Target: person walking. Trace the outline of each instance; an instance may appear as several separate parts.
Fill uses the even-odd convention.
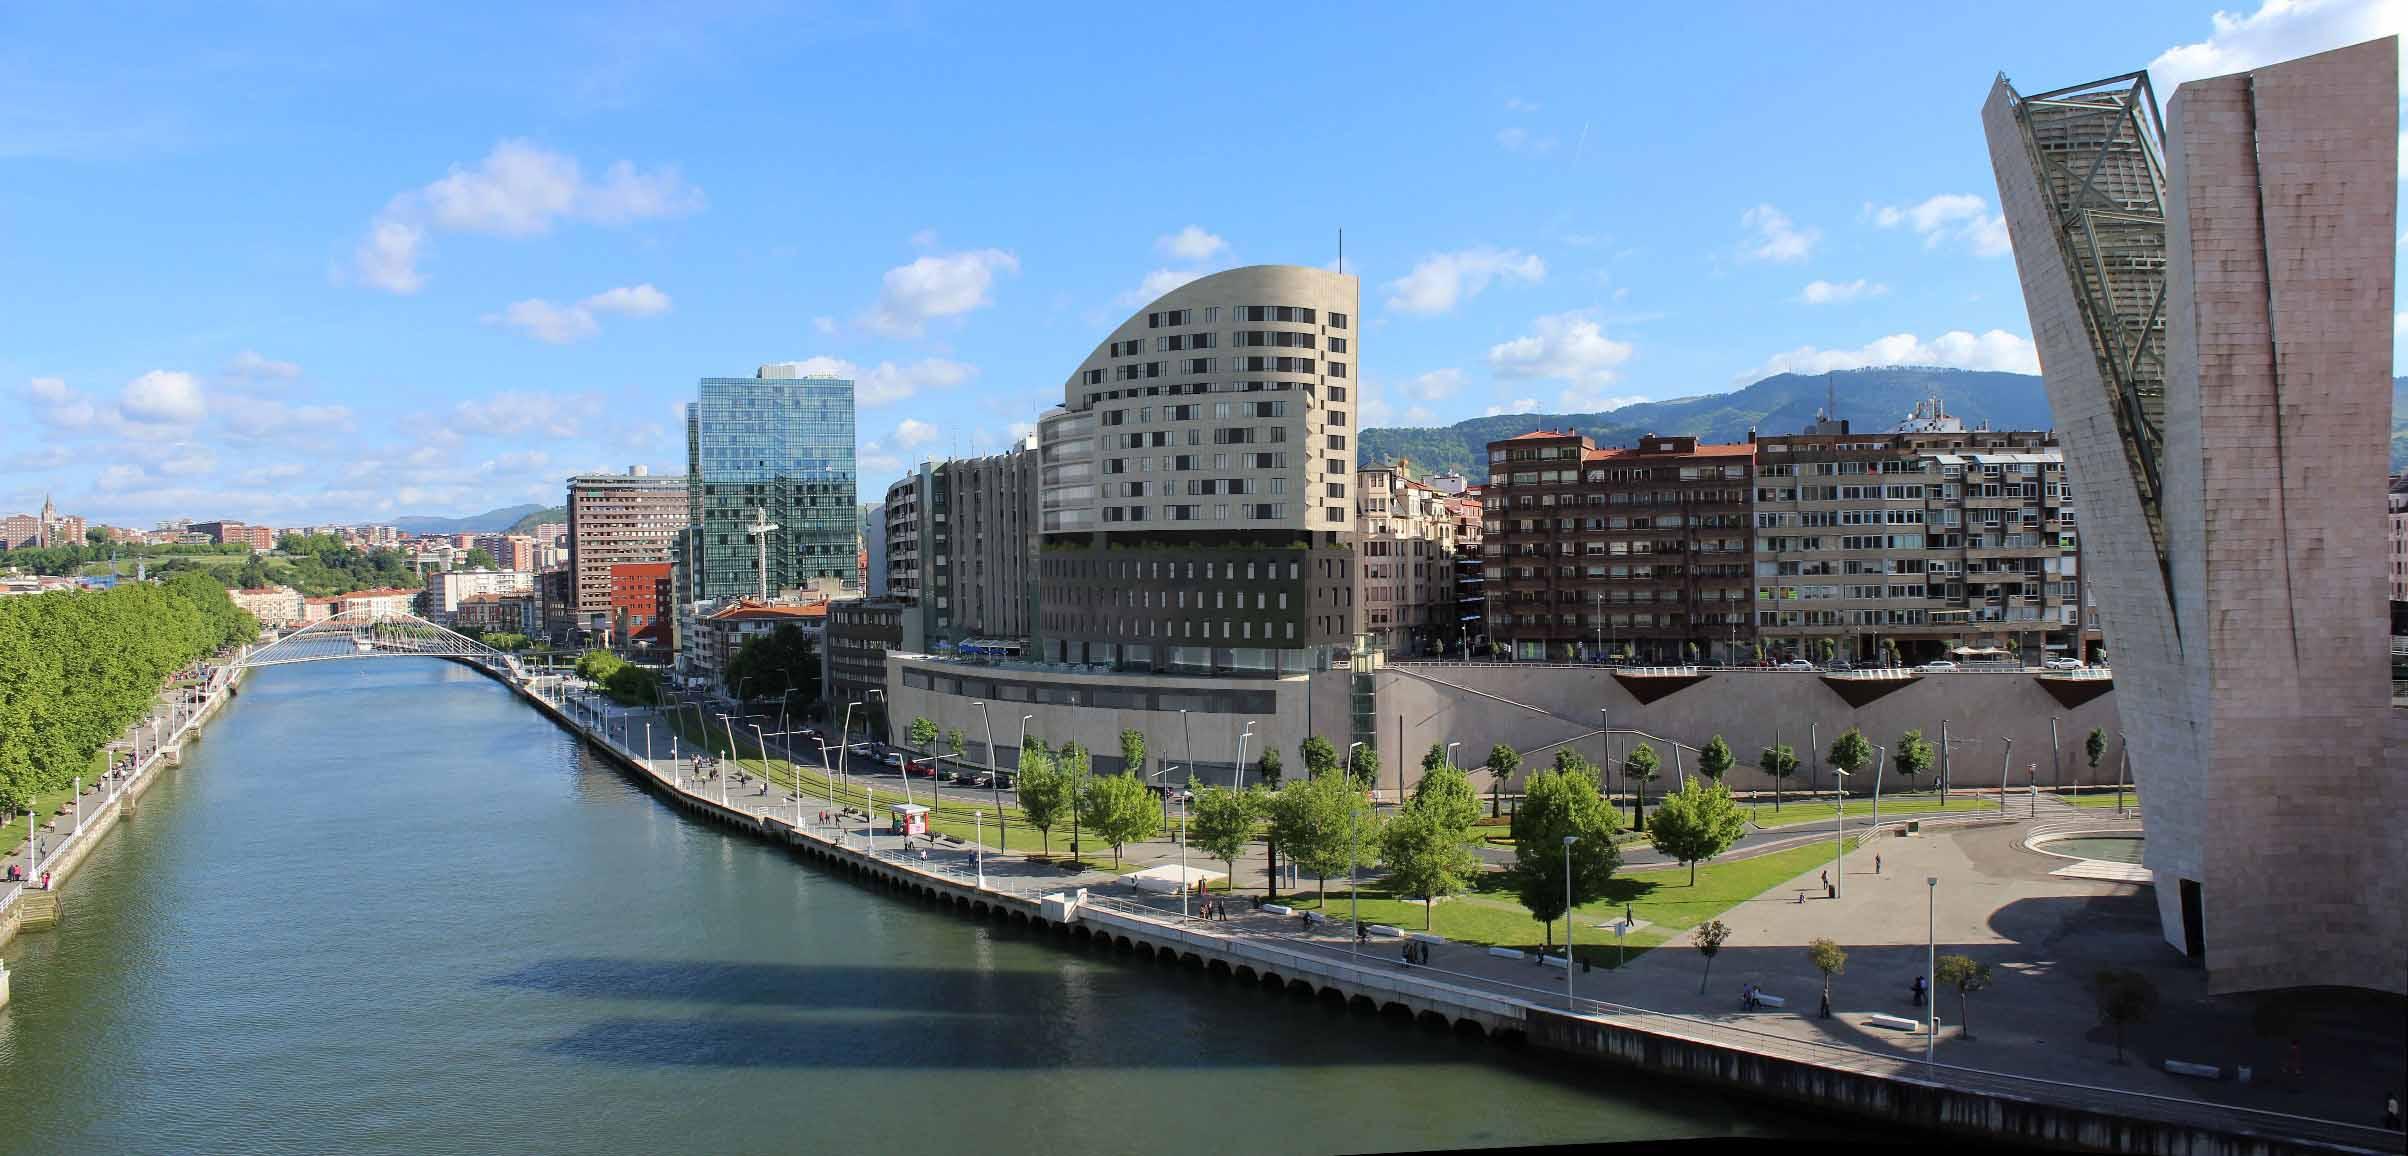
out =
[[[1881,873],[1882,857],[1877,853],[1875,858],[1876,870],[1877,875]]]
[[[1924,1006],[1927,993],[1927,981],[1925,976],[1918,974],[1910,986],[1912,1005],[1916,1007]]]

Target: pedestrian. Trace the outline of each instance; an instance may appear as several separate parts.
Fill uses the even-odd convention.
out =
[[[1832,1012],[1829,994],[1827,990],[1821,995],[1819,1006],[1818,1018],[1832,1018]]]
[[[1882,869],[1882,859],[1881,855],[1877,853],[1875,858],[1876,868],[1876,875],[1880,874]]]
[[[1924,975],[1916,975],[1910,987],[1913,1006],[1920,1007],[1924,1005],[1927,988],[1927,981]]]
[[[2401,1106],[2398,1094],[2394,1092],[2387,1095],[2384,1112],[2384,1127],[2393,1130],[2400,1130],[2402,1126]]]
[[[1831,883],[1828,870],[1820,872],[1822,884],[1828,893],[1831,887]]]

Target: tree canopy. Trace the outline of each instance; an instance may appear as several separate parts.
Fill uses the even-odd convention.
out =
[[[1696,863],[1714,858],[1737,842],[1746,831],[1747,819],[1725,784],[1694,779],[1662,800],[1647,829],[1652,845],[1659,852],[1690,867],[1690,883],[1695,884]]]
[[[1331,776],[1304,780],[1273,793],[1268,810],[1273,838],[1302,872],[1315,875],[1324,893],[1329,876],[1347,874],[1351,865],[1360,865],[1376,847],[1376,836],[1370,832],[1371,810],[1361,788],[1345,777]]]
[[[727,662],[721,678],[726,689],[748,700],[781,699],[790,694],[808,703],[819,699],[821,683],[820,663],[817,648],[797,625],[783,622],[767,633],[748,638]]]
[[[1620,826],[1615,812],[1600,793],[1594,776],[1580,769],[1541,771],[1528,777],[1522,803],[1510,821],[1517,850],[1510,877],[1520,900],[1535,918],[1546,924],[1566,914],[1566,858],[1564,836],[1578,836],[1570,851],[1570,903],[1575,906],[1601,897],[1621,862],[1612,838]]]
[[[57,790],[92,769],[93,754],[145,714],[169,675],[196,660],[257,637],[259,628],[252,616],[234,606],[220,584],[198,573],[145,583],[125,583],[106,591],[73,590],[0,598],[0,805],[23,808],[40,792]]]
[[[1223,860],[1234,877],[1234,861],[1255,837],[1266,808],[1267,793],[1258,788],[1238,790],[1216,785],[1207,787],[1197,794],[1189,826],[1189,841],[1209,856]]]
[[[1699,770],[1706,778],[1720,782],[1735,764],[1735,754],[1723,736],[1717,732],[1699,752]]]
[[[1147,840],[1159,831],[1160,813],[1152,794],[1135,774],[1099,775],[1087,779],[1079,792],[1084,825],[1100,838],[1113,846],[1117,871],[1124,844]]]
[[[1339,764],[1339,752],[1328,739],[1313,734],[1301,741],[1298,749],[1307,771],[1307,776],[1316,778],[1335,770]]]
[[[1465,890],[1483,869],[1472,830],[1480,815],[1477,794],[1464,771],[1443,763],[1425,774],[1410,801],[1379,832],[1380,859],[1388,866],[1390,884],[1402,893],[1421,897],[1425,907],[1425,929],[1430,925],[1431,905],[1436,898]]]

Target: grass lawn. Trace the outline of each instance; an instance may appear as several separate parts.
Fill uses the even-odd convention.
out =
[[[1994,812],[2000,808],[1996,797],[1951,796],[1943,808],[1936,793],[1884,795],[1880,812],[1885,816],[1939,813]],[[1758,828],[1771,829],[1832,818],[1836,810],[1831,802],[1786,802],[1778,811],[1760,804],[1754,807],[1754,823]],[[1845,813],[1851,817],[1871,815],[1873,808],[1872,799],[1849,799]]]
[[[1738,861],[1699,865],[1695,886],[1690,885],[1686,868],[1617,875],[1604,897],[1577,909],[1576,953],[1596,967],[1617,967],[1618,948],[1611,935],[1594,925],[1620,919],[1627,905],[1646,926],[1626,937],[1624,944],[1633,958],[1696,925],[1793,878],[1832,861],[1832,849],[1816,845]],[[1534,949],[1549,939],[1547,932],[1515,899],[1502,873],[1490,873],[1472,893],[1439,901],[1431,915],[1431,931],[1466,944]],[[1397,898],[1374,882],[1362,889],[1359,901],[1364,920],[1416,930],[1423,928],[1424,907],[1418,900]],[[1321,909],[1341,919],[1348,909],[1348,895],[1341,883],[1324,895],[1308,892],[1292,904],[1303,909]],[[1561,943],[1560,925],[1552,939]]]
[[[2076,807],[2093,808],[2115,808],[2118,804],[2118,792],[2110,790],[2067,794],[2061,795],[2063,801]],[[2125,806],[2135,808],[2139,806],[2139,795],[2136,790],[2128,789],[2121,794]]]

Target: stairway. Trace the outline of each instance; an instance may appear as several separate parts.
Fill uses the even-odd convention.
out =
[[[20,911],[20,929],[29,930],[56,925],[60,918],[59,896],[55,891],[28,889],[20,894],[15,905]]]

